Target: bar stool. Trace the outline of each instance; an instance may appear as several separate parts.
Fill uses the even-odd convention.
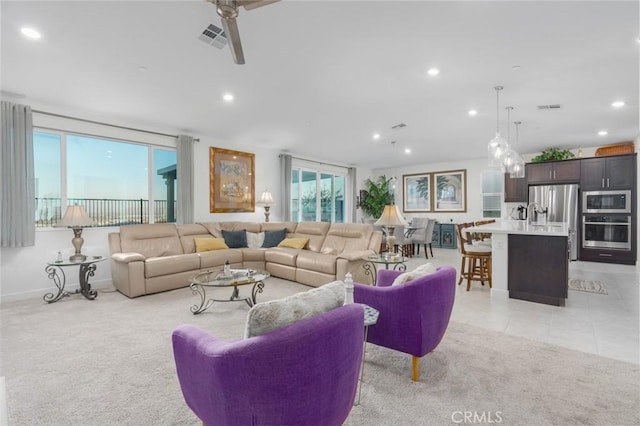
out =
[[[471,236],[464,229],[475,225],[472,223],[455,224],[459,242],[458,247],[462,257],[461,261],[459,285],[462,283],[463,279],[467,279],[467,286],[466,290],[469,292],[472,280],[480,281],[483,286],[486,280],[492,289],[491,254],[491,247],[483,244],[472,244]]]

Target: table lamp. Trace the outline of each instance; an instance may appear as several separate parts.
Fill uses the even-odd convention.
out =
[[[54,227],[71,227],[74,233],[74,237],[72,240],[72,244],[75,249],[75,254],[69,257],[69,261],[74,262],[82,262],[86,260],[86,256],[81,253],[81,248],[83,244],[82,231],[83,227],[95,226],[95,221],[91,218],[89,216],[83,207],[76,204],[72,206],[68,206],[64,216]]]
[[[265,222],[269,222],[270,209],[270,205],[274,202],[272,195],[268,190],[264,190],[266,191],[263,191],[260,198],[259,203],[264,205],[265,213],[264,211],[265,217]]]
[[[387,252],[391,253],[395,245],[395,238],[394,231],[396,226],[405,226],[408,224],[403,218],[398,206],[394,204],[390,205],[386,205],[380,218],[376,221],[374,225],[379,226],[384,226],[387,230]]]

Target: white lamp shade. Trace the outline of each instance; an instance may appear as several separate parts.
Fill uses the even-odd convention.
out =
[[[89,216],[83,207],[78,205],[74,205],[72,206],[68,206],[64,216],[61,221],[59,221],[54,227],[88,227],[93,226],[97,223],[91,218]]]
[[[383,212],[381,216],[375,223],[376,226],[404,226],[408,224],[404,219],[397,205],[386,205]]]
[[[271,193],[267,190],[264,190],[266,191],[262,192],[259,202],[262,204],[272,204],[274,201]]]

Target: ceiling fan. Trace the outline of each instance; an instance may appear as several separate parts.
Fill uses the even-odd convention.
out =
[[[263,6],[280,1],[278,0],[206,0],[216,6],[217,13],[221,18],[223,30],[227,38],[232,56],[236,64],[244,64],[245,62],[237,23],[236,19],[238,15],[238,9],[240,5],[247,10],[251,10]]]

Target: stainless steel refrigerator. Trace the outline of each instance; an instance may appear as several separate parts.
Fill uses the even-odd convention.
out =
[[[578,222],[578,192],[579,186],[576,184],[568,184],[564,185],[553,185],[529,186],[529,195],[528,199],[529,203],[537,203],[540,209],[547,209],[546,222],[567,222],[569,225],[570,260],[577,260],[578,246],[577,230]]]

